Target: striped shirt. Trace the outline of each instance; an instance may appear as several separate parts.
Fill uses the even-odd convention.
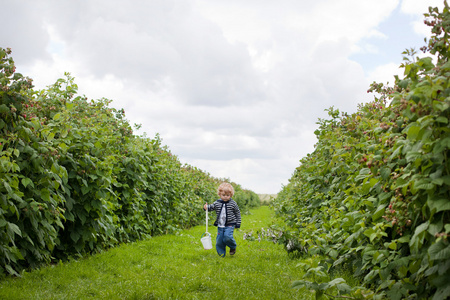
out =
[[[235,228],[240,228],[241,223],[241,219],[240,210],[237,204],[234,200],[230,199],[229,201],[224,201],[220,199],[209,205],[208,206],[208,211],[215,211],[217,216],[214,226],[218,226],[219,220],[219,218],[221,214],[222,208],[225,209],[226,221],[224,226],[235,226]]]

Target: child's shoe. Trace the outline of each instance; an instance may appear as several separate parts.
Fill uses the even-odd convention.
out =
[[[230,249],[230,250],[229,254],[232,255],[234,255],[236,253],[236,249]]]

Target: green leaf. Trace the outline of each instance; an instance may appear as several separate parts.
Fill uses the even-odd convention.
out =
[[[83,224],[87,223],[86,222],[86,215],[84,213],[80,213],[78,216],[82,223]],[[91,209],[87,209],[88,213],[90,210]]]
[[[422,155],[421,153],[416,151],[417,152],[412,151],[407,153],[406,158],[408,162],[412,162],[418,160],[418,159],[422,159]]]
[[[336,259],[338,255],[338,252],[334,249],[330,249],[327,253],[328,255],[334,259]]]
[[[372,221],[376,221],[381,218],[384,215],[385,211],[385,206],[386,208],[387,204],[381,204],[383,205],[379,205],[375,212],[373,213],[372,217]]]
[[[40,192],[42,200],[46,201],[44,202],[48,202],[52,201],[50,199],[50,193],[48,189],[41,189]]]
[[[439,287],[437,290],[432,299],[433,300],[449,299],[447,298],[450,297],[450,285],[445,285],[447,286]]]
[[[341,278],[337,278],[329,282],[328,283],[328,288],[335,287],[339,290],[340,294],[347,294],[351,292],[351,287],[346,283],[345,279]]]
[[[403,80],[401,80],[398,82],[398,86],[402,88],[402,89],[406,89],[408,85],[411,81],[411,79],[407,78]]]
[[[8,263],[7,265],[6,263],[5,268],[10,275],[19,276],[19,275]]]
[[[26,188],[28,185],[32,185],[30,186],[34,187],[34,184],[30,178],[23,178],[21,181],[23,186]]]
[[[388,167],[382,167],[380,170],[380,174],[382,178],[382,179],[386,180],[390,177],[391,169]]]
[[[48,134],[47,137],[47,141],[51,142],[54,138],[55,137],[55,133],[52,132]]]
[[[292,288],[299,289],[304,287],[308,287],[310,284],[310,282],[305,280],[297,280],[293,282],[291,286]]]
[[[51,167],[51,171],[55,174],[59,174],[59,168],[60,168],[58,164],[55,162],[54,162]]]
[[[412,187],[412,188],[418,190],[420,189],[425,190],[430,190],[434,188],[436,186],[432,183],[431,183],[429,179],[421,179],[417,181],[414,181]]]
[[[58,121],[60,119],[61,115],[61,113],[57,113],[53,116],[53,120]]]
[[[57,146],[62,150],[64,151],[62,152],[68,152],[66,151],[70,148],[64,143],[61,143]]]
[[[11,111],[10,110],[7,106],[8,105],[2,104],[0,106],[0,114],[7,114]]]
[[[409,235],[405,235],[407,236],[404,236],[398,239],[397,241],[400,243],[409,243],[411,236]]]
[[[61,138],[66,138],[68,134],[68,130],[62,130],[60,134]]]
[[[440,153],[444,151],[447,147],[447,149],[450,148],[450,137],[446,137],[446,138],[441,139],[436,142],[433,149],[433,153]]]
[[[359,181],[368,177],[368,175],[358,175],[355,177],[355,181]]]
[[[83,195],[84,195],[88,193],[89,193],[90,189],[90,187],[88,186],[82,186],[81,189]]]
[[[370,168],[364,168],[360,170],[359,174],[362,175],[366,175],[370,174]]]
[[[388,295],[387,299],[394,300],[400,300],[404,298],[404,294],[407,292],[406,288],[403,287],[400,282],[398,282],[394,284],[394,286],[389,289],[386,294]]]
[[[379,271],[380,270],[374,269],[372,270],[364,277],[364,281],[366,282],[370,282],[371,281],[378,275]]]
[[[372,242],[372,238],[371,238],[375,233],[374,229],[373,228],[369,228],[367,229],[363,232],[365,236],[369,237],[371,240]]]
[[[4,180],[3,184],[8,193],[11,194],[13,193],[11,188],[9,184],[5,181]]]
[[[445,116],[441,116],[437,118],[436,117],[436,122],[447,124],[448,124],[448,118],[444,117]]]
[[[432,105],[434,110],[440,111],[444,111],[448,109],[449,107],[449,103],[440,101],[433,101]]]
[[[419,134],[421,128],[419,127],[421,126],[414,125],[412,126],[410,126],[407,131],[407,135],[409,140],[416,140]]]
[[[433,212],[436,213],[442,211],[450,210],[450,199],[445,198],[433,199],[435,198],[430,198],[427,200],[427,204],[433,214]]]
[[[388,248],[393,250],[397,250],[397,243],[395,241],[391,241],[393,242],[389,243]]]
[[[420,58],[417,63],[420,66],[425,70],[428,71],[435,67],[435,66],[432,61],[432,58],[430,57],[423,57],[425,58]]]
[[[423,235],[421,234],[428,229],[429,225],[429,221],[425,222],[416,227],[415,232],[409,243],[410,246],[413,247],[413,245],[418,244],[419,240],[419,235]]]
[[[20,229],[16,224],[10,223],[8,222],[7,226],[8,230],[8,232],[12,232],[22,237],[22,233]]]
[[[73,230],[70,234],[70,236],[72,240],[72,241],[77,242],[79,240],[80,236],[80,234],[78,232],[74,231]]]
[[[443,228],[443,223],[442,218],[440,218],[431,223],[430,224],[427,230],[432,236],[434,236],[442,231],[444,227]]]
[[[435,243],[429,247],[428,252],[429,255],[431,260],[445,260],[450,259],[450,246],[442,241],[440,241]]]
[[[329,282],[328,283],[329,287],[332,287],[337,285],[338,284],[347,282],[344,280],[346,279],[341,278],[337,278]]]

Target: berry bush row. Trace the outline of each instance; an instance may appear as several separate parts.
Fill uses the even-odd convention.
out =
[[[110,99],[89,100],[77,94],[78,88],[70,74],[43,90],[33,90],[32,81],[16,72],[10,49],[0,49],[0,276],[8,274],[19,275],[22,270],[37,267],[43,264],[100,251],[118,244],[142,239],[198,224],[203,221],[202,203],[216,200],[216,187],[221,180],[195,167],[184,164],[163,145],[159,136],[151,139],[144,136],[135,136],[123,110],[118,110],[109,107]],[[243,209],[260,205],[256,194],[232,182],[236,190],[236,200]]]
[[[286,221],[281,240],[289,251],[307,255],[311,260],[311,264],[300,264],[305,270],[305,275],[294,283],[294,287],[305,287],[315,290],[317,298],[330,297],[389,299],[446,299],[450,297],[450,162],[449,158],[450,146],[450,45],[449,41],[450,25],[449,7],[446,2],[443,11],[430,7],[424,22],[432,28],[432,36],[423,50],[432,56],[419,58],[413,49],[405,51],[405,60],[401,66],[404,70],[404,78],[395,77],[394,87],[373,83],[368,92],[376,92],[374,101],[359,106],[357,112],[350,115],[331,108],[328,120],[319,120],[316,134],[318,141],[313,152],[305,157],[275,201],[276,213]],[[353,287],[342,278],[331,279],[337,270],[349,270],[361,284]]]

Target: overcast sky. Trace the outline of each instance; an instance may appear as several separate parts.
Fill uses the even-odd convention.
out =
[[[0,47],[11,47],[18,72],[33,78],[36,88],[44,88],[69,71],[75,77],[81,94],[93,99],[105,97],[113,100],[113,107],[124,108],[130,124],[143,124],[138,134],[146,133],[150,138],[159,133],[164,143],[181,161],[197,167],[216,177],[228,178],[258,193],[277,193],[287,183],[302,157],[314,150],[316,122],[328,116],[324,110],[332,106],[346,112],[356,112],[357,104],[373,100],[373,95],[366,92],[371,82],[393,82],[393,74],[401,75],[402,50],[413,47],[417,50],[424,44],[423,38],[429,35],[429,28],[422,23],[429,6],[443,6],[443,1],[427,0],[213,0],[71,0],[0,0],[0,17],[3,24],[0,28]]]

